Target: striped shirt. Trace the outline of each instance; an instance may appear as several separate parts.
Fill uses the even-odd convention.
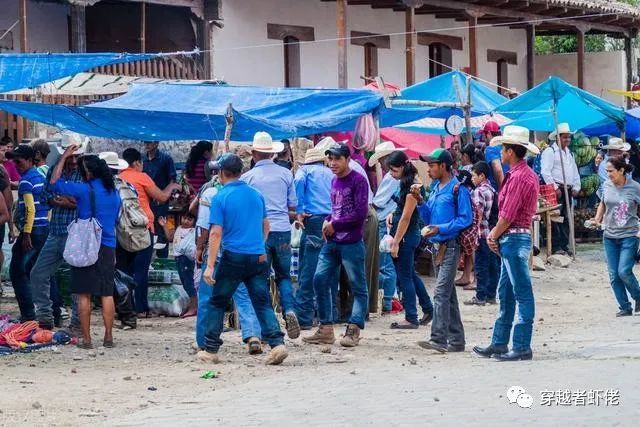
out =
[[[537,202],[539,191],[539,178],[527,164],[526,161],[522,160],[510,169],[507,173],[498,197],[499,217],[509,222],[511,228],[530,228],[533,217],[537,210]]]
[[[490,233],[489,220],[494,201],[495,191],[488,180],[485,179],[482,183],[473,190],[472,195],[472,201],[482,212],[482,217],[479,224],[479,237],[482,239],[486,239]]]
[[[196,163],[194,170],[193,176],[189,176],[185,170],[185,179],[187,182],[193,189],[196,194],[200,191],[200,189],[207,181],[205,170],[205,163],[208,162],[204,159],[199,159]]]
[[[17,224],[19,229],[23,230],[25,225],[26,215],[24,196],[30,193],[33,197],[35,208],[35,215],[33,227],[45,227],[49,225],[48,216],[48,206],[45,201],[41,198],[44,188],[45,178],[34,166],[23,174],[18,186],[18,219]]]

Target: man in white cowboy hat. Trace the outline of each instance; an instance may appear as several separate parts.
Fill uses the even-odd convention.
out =
[[[376,212],[378,220],[378,231],[379,239],[382,239],[388,232],[386,224],[386,217],[396,209],[396,203],[393,197],[399,189],[399,181],[392,176],[388,171],[384,158],[395,151],[405,151],[407,148],[396,148],[392,141],[384,141],[376,146],[373,154],[369,159],[369,166],[374,167],[380,163],[384,176],[379,185],[373,198],[372,205]],[[384,291],[382,314],[391,314],[392,310],[392,301],[396,291],[396,271],[390,254],[381,252],[379,256],[379,285]]]
[[[270,225],[270,230],[266,243],[267,262],[275,272],[275,279],[279,290],[280,302],[289,338],[295,339],[299,336],[300,328],[294,308],[293,288],[290,274],[291,260],[291,235],[290,212],[295,212],[297,204],[293,175],[291,171],[276,164],[273,160],[274,154],[281,152],[284,148],[284,143],[277,141],[273,141],[271,135],[265,132],[257,132],[254,136],[252,147],[252,154],[255,164],[253,168],[241,176],[240,180],[248,184],[260,192],[265,200],[267,215]]]
[[[316,147],[306,150],[304,162],[297,171],[294,180],[298,202],[296,211],[297,215],[297,224],[302,224],[303,230],[300,246],[299,269],[299,288],[295,296],[295,310],[302,330],[312,329],[315,310],[315,292],[313,286],[313,281],[320,252],[324,243],[322,232],[322,227],[324,220],[331,212],[331,201],[330,196],[333,173],[325,164],[326,155]]]
[[[494,326],[491,344],[486,347],[475,346],[472,351],[483,357],[493,357],[501,361],[515,361],[532,359],[531,343],[535,310],[535,304],[528,264],[529,257],[532,247],[530,228],[537,209],[537,200],[539,192],[539,178],[524,159],[528,150],[537,155],[540,149],[529,141],[529,129],[519,126],[506,126],[503,135],[493,138],[490,144],[494,146],[502,144],[502,162],[511,166],[498,196],[499,209],[497,225],[491,230],[487,238],[487,243],[490,249],[501,256],[501,270],[498,291],[500,303],[500,310]],[[508,347],[517,306],[518,319],[513,329],[513,344],[510,352]]]
[[[572,134],[568,123],[561,123],[557,125],[558,129],[550,134],[549,139],[556,141],[543,151],[541,158],[541,174],[545,184],[554,186],[558,201],[562,206],[559,213],[565,220],[561,223],[552,223],[552,253],[557,254],[569,254],[569,221],[568,208],[578,194],[581,188],[580,176],[575,159],[569,148],[571,142]],[[568,189],[569,200],[565,200],[564,186]],[[562,166],[564,164],[564,175]]]
[[[55,281],[53,277],[58,268],[63,263],[63,254],[68,234],[68,225],[77,218],[76,202],[73,197],[59,194],[52,191],[50,183],[52,169],[47,172],[42,199],[47,201],[51,209],[48,235],[30,275],[36,319],[42,329],[53,329],[53,327],[62,327],[60,308],[55,300],[59,299]],[[66,159],[61,178],[68,182],[81,182],[82,178],[78,170],[78,158],[85,153],[87,142],[77,134],[64,132],[62,136],[61,144],[55,148],[61,155],[69,145],[77,145],[78,149]],[[73,298],[70,328],[73,333],[79,333],[80,323],[77,308],[76,299]]]

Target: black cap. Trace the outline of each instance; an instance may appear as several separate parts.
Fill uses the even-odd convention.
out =
[[[232,173],[234,175],[240,174],[244,165],[240,157],[235,154],[231,153],[223,153],[218,159],[214,161],[209,163],[209,167],[213,170],[218,171],[223,171]]]
[[[420,155],[420,160],[421,160],[427,163],[444,163],[450,166],[453,165],[453,158],[449,152],[449,151],[442,148],[437,148],[428,155]]]
[[[350,157],[350,151],[347,145],[343,144],[338,144],[336,143],[325,150],[325,155],[332,155],[338,157]]]
[[[13,151],[7,152],[5,156],[9,159],[21,158],[31,160],[35,159],[35,153],[34,149],[30,146],[26,144],[19,144]]]

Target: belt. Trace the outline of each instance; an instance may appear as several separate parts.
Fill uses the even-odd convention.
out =
[[[511,228],[504,232],[504,234],[531,234],[530,229],[528,228]]]

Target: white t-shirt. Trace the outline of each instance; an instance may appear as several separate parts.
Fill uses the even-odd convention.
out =
[[[199,203],[198,214],[196,224],[197,227],[208,230],[210,227],[209,219],[210,221],[210,210],[211,202],[213,198],[218,193],[219,189],[215,187],[205,189],[200,196]]]
[[[175,231],[173,241],[174,256],[176,257],[182,255],[182,254],[178,252],[179,244],[182,239],[188,234],[194,231],[194,229],[192,228],[184,228],[180,225]]]

